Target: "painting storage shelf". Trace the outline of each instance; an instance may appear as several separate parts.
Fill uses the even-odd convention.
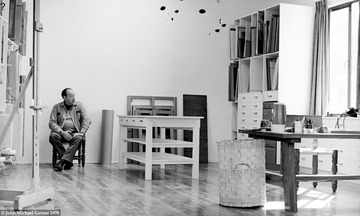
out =
[[[8,23],[9,13],[9,0],[5,0],[1,2],[5,5],[0,16],[0,113],[5,113],[6,107],[6,90],[7,72],[7,68],[8,46],[8,29],[9,21]]]
[[[152,165],[159,165],[163,170],[166,164],[192,164],[192,179],[199,179],[199,141],[200,119],[203,117],[191,117],[169,116],[119,116],[120,133],[119,160],[119,168],[124,170],[124,159],[131,159],[145,164],[145,180],[152,180]],[[192,142],[188,141],[165,139],[165,129],[168,128],[172,129],[193,130]],[[192,148],[192,158],[168,153],[165,153],[165,148]],[[128,152],[127,145],[128,142],[138,143],[145,146],[145,152]],[[128,137],[127,129],[141,129],[145,130],[145,138],[134,138]],[[160,138],[153,138],[153,132],[154,128],[160,128]],[[153,148],[159,148],[161,152],[153,152]]]
[[[262,107],[261,103],[269,101],[286,103],[287,113],[306,114],[309,112],[309,103],[311,72],[311,61],[314,12],[314,7],[291,4],[281,3],[266,8],[260,9],[252,13],[234,20],[234,26],[236,39],[235,43],[230,43],[232,49],[236,55],[231,62],[237,62],[238,66],[237,95],[237,101],[234,101],[233,109],[237,109],[237,129],[242,129],[246,128],[250,129],[260,127],[260,122],[258,118],[262,119]],[[255,108],[258,114],[256,119],[249,115],[243,115],[242,113],[248,110],[243,105],[255,105],[253,96],[257,96],[257,100],[258,106]],[[246,134],[232,132],[232,138],[247,138]],[[301,89],[294,88],[301,83]],[[245,39],[245,43],[241,41]]]

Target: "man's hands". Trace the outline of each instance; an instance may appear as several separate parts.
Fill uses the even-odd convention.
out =
[[[83,136],[83,133],[76,133],[72,134],[71,132],[67,131],[62,131],[61,134],[67,141],[69,141],[74,137],[79,136]]]
[[[65,139],[66,140],[68,141],[72,139],[73,136],[72,135],[69,131],[61,131],[61,134]]]
[[[79,136],[83,136],[85,134],[81,133],[76,133],[72,135],[74,136],[73,137]]]

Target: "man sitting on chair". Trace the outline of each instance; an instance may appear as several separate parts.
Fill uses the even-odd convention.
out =
[[[81,102],[75,100],[75,95],[74,91],[70,88],[66,88],[60,93],[64,101],[57,104],[53,107],[50,117],[49,123],[49,127],[51,130],[49,140],[58,153],[61,159],[54,167],[54,171],[62,171],[62,169],[70,169],[73,165],[72,161],[75,154],[78,149],[79,149],[85,134],[89,127],[91,123],[91,119],[87,116],[87,112],[84,106]],[[63,144],[65,142],[69,142],[69,147],[65,150]]]

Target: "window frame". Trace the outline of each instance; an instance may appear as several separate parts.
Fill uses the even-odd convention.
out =
[[[347,2],[331,7],[328,8],[329,24],[328,22],[329,28],[329,34],[330,32],[330,25],[331,19],[330,19],[332,11],[333,12],[339,10],[348,8],[348,46],[347,51],[348,49],[347,56],[348,61],[347,68],[347,101],[346,108],[352,107],[351,106],[351,98],[352,94],[351,90],[352,86],[351,83],[352,73],[351,68],[352,70],[352,61],[357,61],[357,57],[352,60],[351,55],[352,54],[351,49],[353,42],[351,32],[352,34],[352,7],[351,7],[353,3],[359,3],[360,5],[360,0],[353,0],[348,2]],[[342,113],[329,113],[328,111],[328,116],[337,115]],[[329,47],[330,45],[330,34],[329,36]],[[356,97],[358,93],[356,91],[355,93],[355,97]],[[360,37],[360,32],[358,32],[358,37]],[[331,75],[329,70],[329,72],[329,78]],[[329,88],[331,88],[330,83],[329,84]],[[330,61],[329,64],[329,69],[330,67]]]

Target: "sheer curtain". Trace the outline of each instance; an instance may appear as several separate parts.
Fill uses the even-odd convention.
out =
[[[328,62],[329,57],[328,50],[329,45],[328,22],[328,13],[327,0],[322,0],[315,3],[316,7],[314,23],[313,51],[312,70],[311,86],[310,105],[310,115],[326,115],[329,97],[329,79]]]
[[[356,92],[356,108],[360,109],[360,15],[359,17],[358,34],[359,34],[358,41],[358,48],[357,65],[357,75]],[[359,12],[360,10],[360,2],[359,4]]]

